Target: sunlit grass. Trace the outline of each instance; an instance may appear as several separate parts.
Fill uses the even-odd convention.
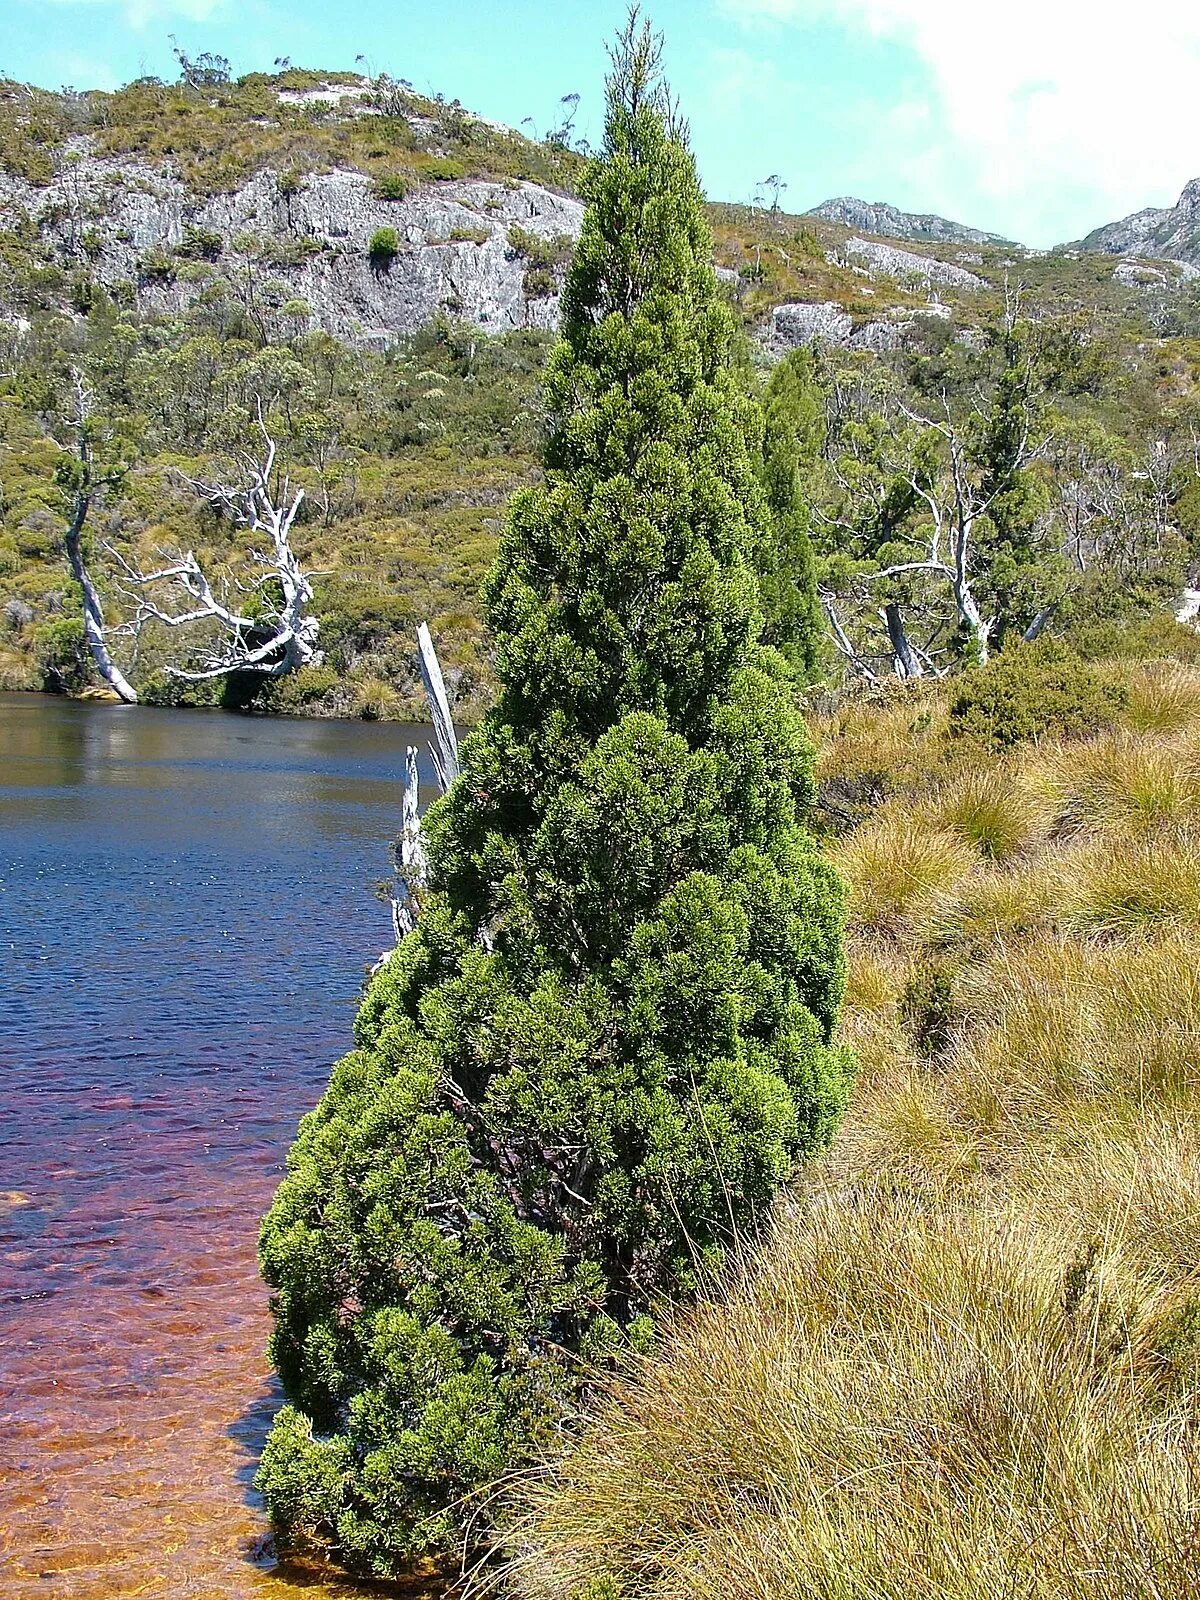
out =
[[[770,1243],[697,1309],[673,1317],[656,1351],[603,1382],[581,1437],[514,1488],[508,1538],[512,1588],[522,1600],[1087,1600],[1166,1600],[1200,1591],[1200,1462],[1195,1433],[1200,1361],[1200,853],[1195,730],[1178,716],[1188,688],[1169,672],[1149,673],[1130,703],[1146,732],[1123,731],[954,774],[940,747],[925,776],[903,767],[903,726],[894,706],[881,710],[881,756],[894,796],[830,849],[853,886],[845,1036],[861,1057],[855,1102],[831,1153],[802,1177]],[[859,768],[870,755],[870,717],[846,718],[849,753],[826,749],[826,773]],[[931,1004],[942,1006],[940,1047],[924,1059],[919,1039]]]

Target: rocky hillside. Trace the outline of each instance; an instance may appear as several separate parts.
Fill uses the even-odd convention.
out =
[[[1080,242],[1079,249],[1124,256],[1139,256],[1172,260],[1200,270],[1200,177],[1187,184],[1176,204],[1168,208],[1146,208],[1120,220],[1095,229]]]
[[[884,201],[867,202],[854,197],[843,196],[827,200],[805,214],[839,224],[857,232],[863,232],[882,237],[937,243],[986,244],[1004,245],[1011,243],[1000,236],[957,223],[935,214],[919,214],[906,212]]]
[[[582,215],[576,192],[584,161],[564,130],[540,143],[387,78],[291,71],[232,80],[139,81],[111,94],[58,94],[0,82],[0,687],[78,686],[87,679],[62,541],[64,489],[72,467],[71,368],[85,369],[103,419],[130,464],[93,523],[109,612],[121,622],[120,559],[157,566],[164,551],[195,549],[219,585],[256,582],[252,549],[234,526],[200,507],[185,482],[220,471],[257,440],[255,409],[261,401],[294,481],[306,488],[297,548],[314,581],[323,663],[296,675],[270,702],[278,710],[407,716],[422,704],[412,642],[418,620],[430,619],[461,713],[469,717],[489,696],[489,652],[478,600],[506,498],[537,469],[539,375],[558,319],[560,289]],[[1044,321],[1080,393],[1095,393],[1107,426],[1134,436],[1155,425],[1161,394],[1190,395],[1200,354],[1200,297],[1183,260],[1089,250],[1030,251],[944,221],[840,200],[805,216],[717,202],[709,206],[716,267],[750,341],[749,382],[761,382],[772,362],[799,345],[934,376],[964,352],[980,349],[1015,283],[1025,316]],[[140,667],[154,693],[178,694],[159,674],[175,640],[143,636]]]

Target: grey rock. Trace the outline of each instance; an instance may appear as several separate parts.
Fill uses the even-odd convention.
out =
[[[885,237],[940,243],[1007,244],[1012,242],[997,235],[963,225],[934,214],[917,214],[905,212],[886,202],[867,202],[853,197],[843,196],[825,201],[804,214],[841,224],[851,229]]]
[[[507,242],[514,224],[539,237],[578,236],[582,215],[581,202],[533,184],[460,181],[424,185],[399,202],[378,199],[367,176],[347,169],[309,176],[293,194],[282,193],[276,174],[261,171],[232,194],[201,198],[189,193],[174,170],[129,159],[99,158],[84,148],[69,152],[55,181],[41,189],[0,173],[0,225],[12,227],[28,217],[64,259],[78,254],[87,235],[92,270],[101,282],[138,281],[139,302],[148,310],[174,310],[194,299],[204,286],[178,271],[173,281],[139,280],[141,262],[151,252],[170,254],[185,242],[188,228],[219,234],[221,272],[254,273],[311,307],[311,323],[341,338],[381,344],[415,331],[444,309],[493,332],[518,327],[554,327],[558,317],[558,295],[527,299],[523,286],[525,264]],[[389,266],[372,266],[368,254],[370,237],[378,228],[394,228],[402,247]]]
[[[915,280],[926,286],[939,285],[961,288],[986,288],[985,280],[966,268],[855,236],[827,255],[831,261],[862,262],[870,275],[880,274],[902,280]]]
[[[797,347],[814,343],[852,349],[865,349],[883,353],[900,348],[914,327],[917,317],[928,315],[949,316],[948,308],[931,304],[917,314],[899,308],[883,317],[857,325],[843,307],[835,302],[785,303],[774,308],[771,320],[761,337],[768,354],[777,358]]]
[[[1094,230],[1079,242],[1079,249],[1086,251],[1169,259],[1200,267],[1200,177],[1188,183],[1174,206],[1167,208],[1148,208]]]

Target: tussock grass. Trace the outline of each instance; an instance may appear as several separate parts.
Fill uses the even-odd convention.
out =
[[[769,1242],[693,1310],[668,1317],[659,1347],[605,1381],[575,1443],[514,1487],[507,1546],[519,1600],[1160,1600],[1200,1592],[1200,851],[1195,730],[1181,719],[1186,674],[1144,668],[1129,700],[1142,731],[1040,749],[966,773],[909,775],[871,819],[830,847],[854,888],[845,1035],[861,1056],[856,1101],[830,1155],[804,1176]],[[928,1060],[917,1046],[930,1016],[937,1005],[946,1037]],[[866,720],[847,735],[866,750]]]
[[[998,764],[969,769],[941,787],[925,809],[934,825],[959,836],[993,861],[1005,862],[1046,835],[1053,817],[1051,798],[1044,787],[1028,780],[1017,770]]]
[[[940,894],[953,888],[979,865],[978,852],[958,834],[934,826],[915,813],[898,811],[886,813],[857,830],[833,849],[833,857],[850,884],[850,916],[852,927],[884,934],[897,933],[920,922],[930,912]]]
[[[816,1191],[727,1297],[677,1324],[652,1362],[632,1367],[565,1464],[524,1490],[526,1559],[514,1571],[519,1593],[533,1600],[597,1593],[596,1579],[618,1575],[616,1592],[654,1597],[863,1600],[1000,1596],[1140,1596],[1191,1593],[1196,1579],[1200,1470],[1190,1439],[1186,1389],[1197,1359],[1186,1335],[1192,1301],[1144,1282],[1120,1252],[1078,1237],[1056,1238],[1014,1215],[964,1216],[950,1197],[923,1207],[865,1186],[850,1199]]]
[[[1055,797],[1061,828],[1104,829],[1121,833],[1144,833],[1166,824],[1200,821],[1200,751],[1189,741],[1154,740],[1125,733],[1111,735],[1084,745],[1065,747],[1047,761],[1042,774],[1047,792]]]
[[[1167,660],[1142,663],[1129,672],[1127,681],[1128,699],[1121,719],[1126,727],[1141,733],[1175,733],[1200,726],[1200,670]]]
[[[1076,854],[1063,878],[1062,925],[1072,929],[1119,934],[1136,933],[1154,925],[1200,924],[1200,846],[1195,830],[1187,829],[1145,837],[1105,839]]]

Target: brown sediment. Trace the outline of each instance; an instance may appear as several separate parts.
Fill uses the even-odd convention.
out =
[[[203,1212],[142,1222],[138,1254],[149,1266],[143,1280],[98,1282],[94,1265],[64,1270],[53,1293],[5,1306],[0,1331],[5,1398],[0,1404],[0,1564],[4,1600],[122,1600],[128,1596],[178,1597],[193,1600],[284,1600],[290,1596],[379,1594],[308,1570],[284,1571],[271,1561],[267,1525],[250,1487],[259,1447],[277,1401],[264,1352],[269,1329],[265,1295],[254,1261],[252,1226],[269,1199],[269,1184],[253,1192],[214,1193],[212,1168],[191,1175],[208,1185]],[[436,1590],[417,1584],[402,1591],[411,1597]],[[113,1197],[104,1194],[96,1205],[101,1214]]]

